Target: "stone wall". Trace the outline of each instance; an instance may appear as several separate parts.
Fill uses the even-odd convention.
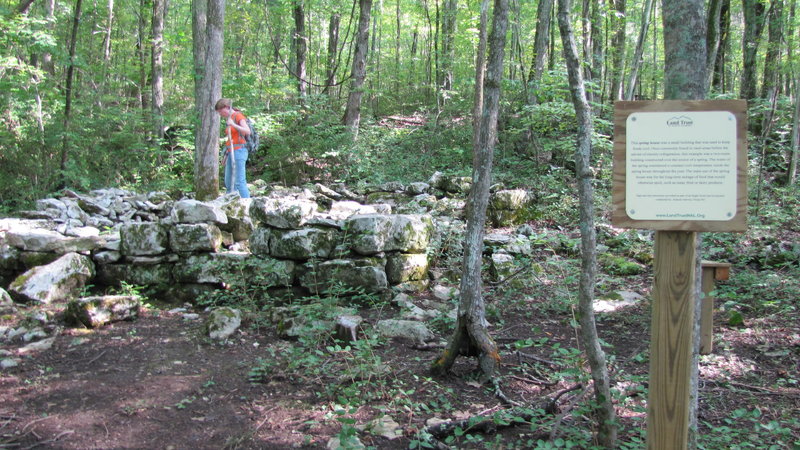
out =
[[[33,282],[54,285],[50,275],[53,271],[79,270],[79,279],[68,286],[128,284],[158,288],[164,299],[175,302],[194,301],[199,293],[220,287],[233,277],[243,277],[278,291],[291,290],[293,295],[311,294],[335,288],[354,289],[380,294],[393,290],[416,291],[429,287],[429,250],[435,230],[433,217],[464,218],[464,198],[470,180],[436,175],[427,183],[389,183],[355,194],[342,186],[316,186],[312,189],[274,187],[267,191],[254,186],[257,197],[241,200],[235,193],[206,203],[190,199],[173,201],[164,193],[141,195],[117,189],[100,190],[84,195],[68,191],[63,198],[40,200],[35,211],[26,212],[20,219],[0,219],[0,277],[17,301],[49,302],[64,293],[29,294],[43,290],[46,286],[23,286]],[[495,191],[491,217],[500,224],[531,199],[525,191]],[[64,279],[74,280],[74,274],[60,274]]]

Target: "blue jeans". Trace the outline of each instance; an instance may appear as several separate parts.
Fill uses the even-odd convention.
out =
[[[227,193],[231,193],[236,189],[239,193],[241,198],[249,198],[250,196],[246,180],[246,164],[248,157],[248,151],[243,147],[234,147],[234,160],[232,162],[229,153],[225,164],[224,181]],[[234,161],[235,162],[235,175],[233,172]]]

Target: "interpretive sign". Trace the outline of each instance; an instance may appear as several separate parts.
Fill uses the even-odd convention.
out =
[[[716,101],[640,101],[615,103],[614,174],[612,223],[621,227],[663,230],[706,231],[744,231],[746,226],[746,102],[735,100]]]

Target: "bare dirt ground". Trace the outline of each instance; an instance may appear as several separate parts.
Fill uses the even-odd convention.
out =
[[[24,355],[17,367],[0,372],[0,448],[163,448],[167,449],[268,448],[323,448],[348,425],[360,425],[389,414],[399,425],[398,438],[392,440],[369,432],[357,433],[363,445],[384,449],[415,447],[420,441],[420,431],[431,425],[430,419],[458,420],[478,415],[488,416],[508,408],[491,389],[476,382],[474,358],[460,357],[451,376],[430,379],[427,368],[441,349],[420,349],[407,342],[384,342],[373,350],[388,371],[360,382],[362,400],[342,410],[344,391],[329,388],[342,382],[335,366],[312,372],[277,368],[255,383],[247,376],[260,359],[269,357],[268,349],[284,349],[297,343],[281,340],[269,327],[253,328],[246,323],[227,343],[212,342],[204,335],[201,320],[184,320],[182,313],[148,308],[136,321],[115,323],[96,330],[65,328],[57,332],[52,348]],[[493,320],[493,333],[502,349],[501,384],[505,397],[521,405],[535,405],[562,392],[557,402],[561,414],[507,426],[499,419],[495,429],[439,438],[455,448],[531,448],[538,439],[565,438],[583,448],[591,447],[590,423],[578,407],[588,396],[577,384],[586,380],[581,358],[568,350],[578,347],[571,314],[548,308],[546,291],[539,296],[525,294],[506,301]],[[714,354],[702,358],[701,433],[720,433],[719,426],[753,427],[744,417],[730,423],[735,410],[759,411],[756,422],[776,421],[794,435],[779,442],[798,442],[800,435],[796,419],[800,410],[800,389],[780,380],[796,379],[800,357],[800,321],[795,317],[756,319],[738,328],[717,324]],[[647,300],[622,312],[598,315],[600,334],[613,358],[611,369],[618,390],[617,409],[622,427],[620,445],[640,449],[645,424],[649,311]],[[388,308],[363,312],[369,323],[398,313]],[[647,292],[649,280],[642,278],[639,288]]]

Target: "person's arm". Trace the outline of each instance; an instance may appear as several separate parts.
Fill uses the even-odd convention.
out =
[[[230,115],[227,121],[228,125],[236,129],[241,136],[248,136],[250,133],[249,127],[247,125],[246,120],[243,116],[242,117],[237,124],[233,119],[233,114]]]

